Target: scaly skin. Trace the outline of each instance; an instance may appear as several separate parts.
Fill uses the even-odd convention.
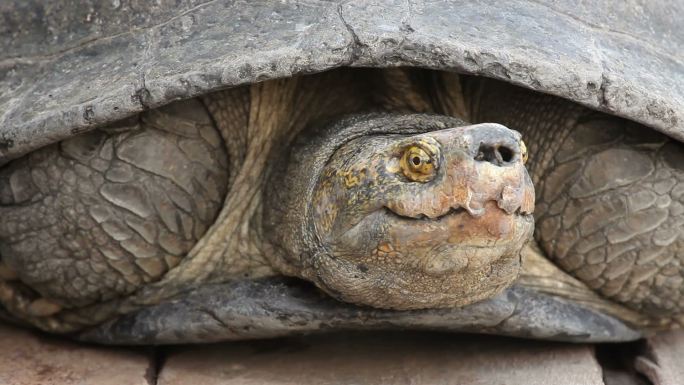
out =
[[[36,151],[0,171],[0,251],[5,268],[15,272],[18,279],[57,306],[45,307],[45,301],[32,305],[28,310],[35,314],[43,313],[40,307],[52,309],[81,307],[131,294],[140,286],[157,280],[180,262],[213,223],[221,207],[228,180],[227,154],[222,140],[202,106],[196,101],[190,101],[171,109],[161,109],[145,114],[140,121],[128,126],[97,130]]]

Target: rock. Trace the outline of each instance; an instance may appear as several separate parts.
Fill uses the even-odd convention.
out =
[[[151,361],[147,355],[139,351],[87,346],[64,341],[56,338],[42,336],[20,329],[0,324],[0,340],[2,344],[0,351],[0,384],[22,385],[45,384],[57,384],[61,385],[78,384],[117,385],[124,384],[137,385],[148,385],[147,376]]]
[[[195,384],[299,384],[485,384],[528,385],[603,384],[601,368],[595,358],[592,346],[518,340],[483,336],[471,336],[428,333],[395,332],[391,333],[357,333],[214,345],[210,346],[182,348],[170,354],[159,377],[158,385]]]

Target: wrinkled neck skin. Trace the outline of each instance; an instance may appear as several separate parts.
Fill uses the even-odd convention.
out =
[[[403,310],[412,309],[462,306],[491,297],[510,285],[520,271],[520,250],[529,238],[533,227],[534,190],[522,163],[519,134],[494,124],[457,128],[466,124],[461,120],[433,115],[366,115],[341,121],[313,135],[304,133],[289,158],[280,162],[281,170],[274,172],[270,185],[279,187],[267,190],[264,213],[265,233],[277,247],[271,263],[284,273],[310,280],[335,298],[356,304]],[[431,157],[424,174],[412,175],[404,156],[407,152]],[[504,159],[484,159],[489,143],[492,148],[507,147],[511,152]]]

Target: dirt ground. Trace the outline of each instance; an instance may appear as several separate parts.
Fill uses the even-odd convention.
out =
[[[0,384],[20,385],[39,384],[126,384],[157,385],[199,384],[203,385],[226,384],[472,384],[530,385],[543,384],[627,385],[644,384],[673,385],[684,384],[684,332],[672,332],[629,344],[594,345],[554,343],[487,336],[416,332],[342,333],[260,341],[251,341],[204,345],[140,348],[116,348],[79,344],[0,324]]]

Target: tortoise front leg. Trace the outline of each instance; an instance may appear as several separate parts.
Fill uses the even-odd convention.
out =
[[[643,312],[658,315],[681,314],[684,310],[684,217],[684,146],[661,135],[654,135],[646,129],[618,119],[594,119],[587,117],[563,140],[562,151],[558,152],[538,183],[543,210],[539,215],[537,238],[543,248],[562,267],[605,296]]]
[[[80,309],[125,297],[160,279],[178,264],[214,221],[226,192],[228,179],[227,156],[222,140],[198,101],[185,101],[143,114],[140,118],[92,131],[43,148],[14,161],[0,170],[0,251],[2,258],[0,281],[0,302],[13,316],[51,331],[70,331],[67,327],[45,317],[74,320],[68,313]],[[96,319],[91,312],[85,318]]]

